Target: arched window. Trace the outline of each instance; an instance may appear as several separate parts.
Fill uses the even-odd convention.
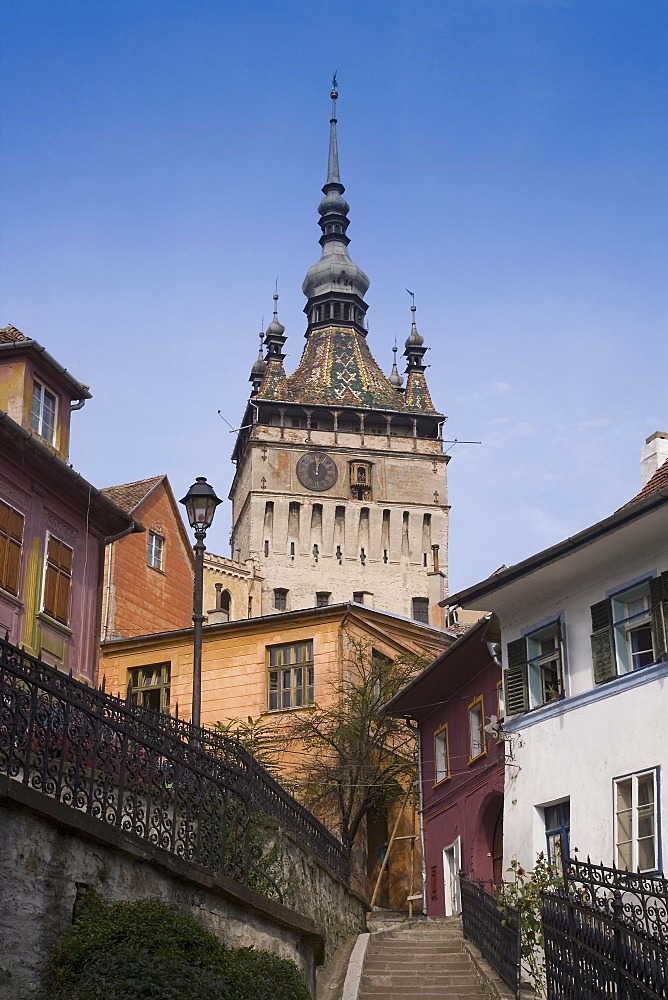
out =
[[[229,621],[231,620],[231,593],[227,590],[223,590],[220,596],[220,609],[223,614],[224,620]]]

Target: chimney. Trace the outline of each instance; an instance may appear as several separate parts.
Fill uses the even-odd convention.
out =
[[[657,431],[646,439],[646,443],[641,450],[641,472],[642,488],[646,485],[655,473],[668,459],[668,432]]]

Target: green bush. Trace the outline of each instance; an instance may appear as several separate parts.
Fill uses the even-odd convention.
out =
[[[43,978],[45,1000],[212,1000],[310,1000],[310,994],[302,975],[294,963],[251,948],[230,949],[221,944],[215,936],[202,928],[191,916],[157,900],[147,899],[132,903],[105,903],[95,892],[87,891],[78,905],[73,928],[52,951]]]

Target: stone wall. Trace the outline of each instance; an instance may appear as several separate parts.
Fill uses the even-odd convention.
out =
[[[70,928],[78,885],[92,886],[107,900],[133,901],[150,896],[181,907],[230,947],[253,946],[296,961],[314,990],[316,968],[344,938],[363,930],[365,903],[280,829],[273,832],[280,854],[278,881],[286,883],[284,906],[201,866],[188,863],[82,813],[77,812],[13,780],[0,775],[0,1000],[39,1000],[39,971],[52,945]]]

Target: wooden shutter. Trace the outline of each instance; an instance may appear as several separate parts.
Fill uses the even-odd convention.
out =
[[[527,642],[526,637],[522,637],[507,644],[507,661],[508,665],[504,677],[504,687],[505,709],[507,715],[512,715],[527,711],[529,707],[528,696],[527,657]]]
[[[600,684],[610,680],[617,676],[617,671],[614,650],[612,619],[612,607],[610,598],[590,606],[592,630],[591,639],[592,658],[595,684]]]
[[[4,503],[0,502],[0,586],[18,596],[24,523],[24,516]]]
[[[649,581],[652,637],[655,659],[660,660],[668,658],[668,572],[664,572],[661,576]]]
[[[43,606],[45,612],[64,624],[68,624],[69,616],[69,602],[71,582],[72,550],[66,545],[51,535],[48,543]]]

